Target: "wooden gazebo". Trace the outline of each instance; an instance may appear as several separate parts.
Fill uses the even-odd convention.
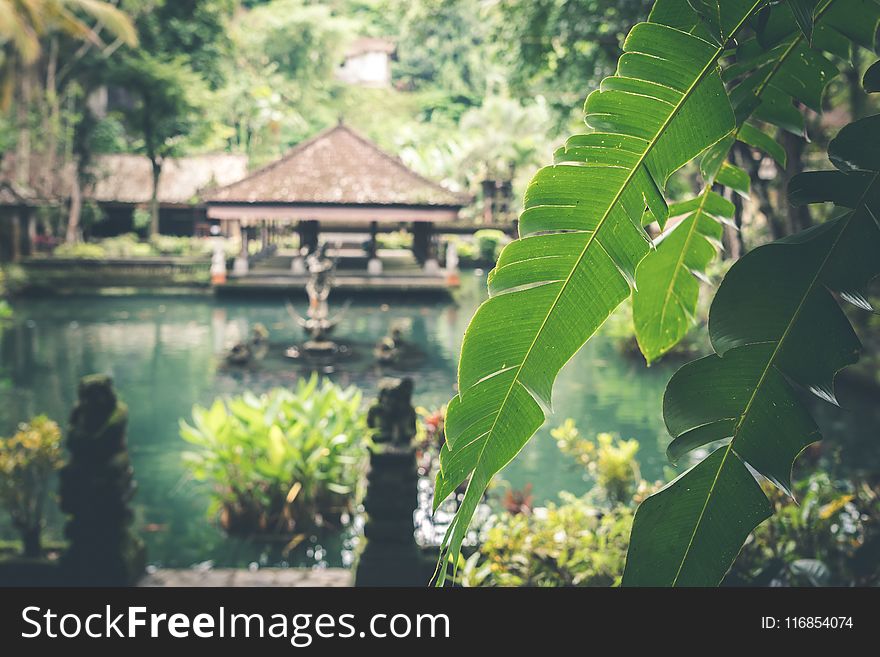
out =
[[[312,250],[317,248],[320,230],[326,229],[370,232],[374,246],[376,232],[404,226],[413,232],[413,253],[421,263],[429,256],[434,224],[454,222],[466,199],[412,171],[399,159],[382,151],[377,145],[341,123],[299,144],[280,159],[258,170],[241,180],[216,190],[207,197],[208,219],[219,220],[223,234],[242,237],[242,258],[246,260],[248,238],[258,237],[266,247],[283,226],[294,226],[300,235],[300,244]]]

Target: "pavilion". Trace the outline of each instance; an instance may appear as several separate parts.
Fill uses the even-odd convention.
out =
[[[222,234],[241,238],[241,252],[233,272],[242,275],[248,272],[248,240],[258,238],[265,251],[282,231],[294,229],[298,232],[301,246],[311,251],[317,248],[321,231],[369,233],[371,237],[364,251],[372,259],[376,259],[376,236],[379,231],[391,231],[406,228],[413,233],[413,255],[422,266],[433,258],[433,234],[435,225],[454,223],[467,198],[452,192],[409,169],[401,160],[384,152],[375,144],[341,123],[299,144],[280,159],[238,181],[215,190],[207,195],[208,219],[219,221]]]

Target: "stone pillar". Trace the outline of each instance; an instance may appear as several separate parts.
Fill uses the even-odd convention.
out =
[[[371,451],[364,506],[367,517],[364,527],[363,547],[358,560],[355,582],[355,586],[427,586],[431,573],[431,564],[423,558],[415,540],[413,515],[418,503],[418,476],[415,452],[411,442],[416,432],[416,416],[411,399],[413,384],[411,378],[401,379],[384,379],[380,384],[379,398],[369,409],[368,424],[374,432],[373,441],[376,445]]]
[[[413,240],[412,247],[413,254],[420,265],[424,265],[427,260],[431,258],[431,245],[433,230],[433,224],[429,222],[414,222],[412,226]]]
[[[136,489],[126,443],[127,407],[117,400],[109,376],[93,375],[82,379],[79,386],[78,401],[71,414],[67,443],[70,459],[60,474],[61,509],[71,516],[64,531],[70,543],[60,562],[67,579],[73,583],[83,585],[124,586],[134,584],[143,574],[145,567],[145,552],[143,544],[131,529],[133,515],[129,503]]]
[[[17,211],[11,216],[11,242],[12,246],[11,253],[11,262],[17,262],[21,257],[21,235],[20,216]]]
[[[248,250],[249,230],[246,226],[240,226],[240,236],[241,246],[239,254],[234,261],[233,268],[233,273],[236,275],[244,275],[248,273],[249,269],[249,254]]]
[[[370,223],[370,239],[367,248],[368,261],[367,266],[367,272],[371,275],[381,275],[383,270],[382,262],[378,257],[377,253],[378,249],[377,239],[378,231],[378,222],[374,221]]]
[[[300,221],[297,228],[300,240],[300,247],[306,247],[309,253],[316,251],[318,247],[319,225],[317,221]]]
[[[25,233],[25,241],[23,245],[23,254],[27,256],[33,256],[35,253],[35,249],[37,234],[37,230],[36,219],[33,212],[29,209],[27,209],[24,216],[26,228]]]

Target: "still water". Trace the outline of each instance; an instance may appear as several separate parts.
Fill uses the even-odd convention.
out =
[[[207,486],[189,480],[180,455],[189,447],[178,437],[178,421],[189,416],[193,404],[206,405],[217,396],[290,385],[306,373],[281,356],[285,347],[302,342],[302,334],[279,299],[216,300],[210,297],[141,297],[91,297],[20,300],[14,303],[15,319],[0,330],[0,435],[9,435],[18,423],[42,412],[64,424],[74,402],[78,378],[95,371],[112,375],[119,396],[129,405],[129,446],[139,488],[135,501],[138,528],[147,543],[149,560],[156,565],[182,567],[212,560],[218,566],[240,566],[252,563],[344,564],[339,536],[308,541],[282,560],[277,549],[225,537],[207,515]],[[566,366],[555,388],[555,415],[500,476],[516,489],[531,483],[536,504],[553,500],[561,490],[584,494],[591,485],[580,468],[559,452],[548,430],[571,416],[585,436],[605,431],[640,440],[641,473],[647,480],[665,478],[671,473],[663,451],[669,440],[661,419],[662,390],[676,365],[662,364],[647,368],[634,358],[620,355],[612,339],[599,334]],[[354,301],[337,328],[334,336],[351,343],[360,355],[328,375],[339,384],[360,386],[369,400],[383,375],[409,375],[415,379],[415,403],[430,409],[445,403],[453,392],[458,351],[466,324],[485,294],[485,278],[466,276],[454,302]],[[371,346],[401,321],[423,352],[423,360],[410,371],[384,371],[372,363]],[[223,353],[259,322],[269,329],[273,355],[250,371],[225,367]],[[53,505],[45,537],[60,539],[62,521]],[[6,517],[0,518],[0,539],[14,537]],[[827,422],[842,422],[836,415]]]

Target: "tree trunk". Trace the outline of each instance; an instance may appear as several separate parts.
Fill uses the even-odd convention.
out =
[[[16,110],[17,135],[16,144],[15,179],[18,184],[26,187],[30,186],[31,180],[30,176],[31,144],[30,114],[32,94],[33,65],[24,65],[20,72],[19,87],[19,99]]]
[[[30,558],[37,558],[42,556],[41,533],[41,529],[39,525],[23,529],[20,532],[23,545],[23,556]]]
[[[60,173],[56,171],[57,167],[58,133],[60,110],[56,80],[58,49],[58,42],[56,37],[51,39],[46,69],[45,104],[41,104],[41,122],[46,155],[45,165],[42,174],[44,180],[43,188],[50,197],[54,197],[56,192],[62,187],[59,183]]]
[[[65,241],[69,244],[79,241],[79,232],[82,204],[82,197],[81,182],[78,167],[72,179],[70,204]]]
[[[150,204],[150,236],[159,235],[159,209],[158,192],[159,182],[161,174],[162,164],[160,160],[155,158],[151,158],[152,174],[152,186]]]
[[[805,140],[786,131],[782,131],[782,143],[786,153],[786,166],[783,172],[781,183],[781,193],[782,203],[785,207],[788,221],[788,233],[792,234],[812,226],[812,220],[807,206],[795,206],[788,201],[787,194],[787,189],[792,178],[803,171],[803,154],[806,144]]]

